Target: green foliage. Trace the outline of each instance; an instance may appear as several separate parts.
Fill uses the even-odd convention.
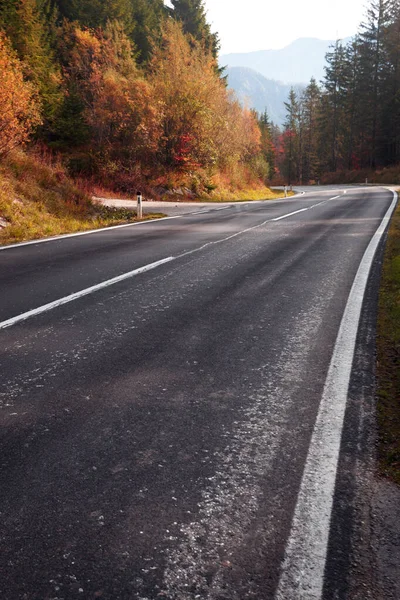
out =
[[[399,367],[400,355],[400,305],[399,301],[400,293],[400,208],[396,209],[388,234],[388,238],[385,253],[379,302],[377,347],[378,403],[379,444],[378,448],[381,467],[384,474],[390,477],[400,484],[400,371]]]
[[[315,83],[300,100],[298,131],[286,123],[286,134],[281,142],[283,149],[283,157],[280,162],[281,169],[287,177],[290,169],[293,181],[308,181],[318,179],[325,173],[352,171],[362,169],[375,169],[398,163],[400,159],[400,2],[396,0],[372,0],[367,11],[365,22],[360,27],[359,34],[345,46],[338,40],[326,56],[325,78],[322,89],[318,91]],[[287,105],[289,121],[293,110],[292,102]],[[310,101],[313,107],[312,127],[310,127]],[[294,133],[290,139],[287,133],[289,129]],[[299,170],[293,161],[301,165]]]
[[[212,33],[206,18],[206,12],[203,0],[171,0],[173,7],[172,16],[181,23],[185,34],[188,34],[198,41],[204,43],[206,49],[212,53],[215,59],[217,57],[219,46],[218,36]]]
[[[38,90],[41,101],[44,120],[43,128],[41,130],[43,134],[51,128],[62,101],[61,82],[61,73],[54,49],[55,35],[54,23],[55,13],[50,4],[47,0],[7,0],[0,14],[3,21],[5,30],[12,44],[23,64],[26,78],[35,84]]]

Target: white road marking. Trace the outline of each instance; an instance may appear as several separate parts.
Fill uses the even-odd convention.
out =
[[[314,206],[304,208],[284,215],[277,218],[272,219],[274,222],[282,220],[302,212],[307,211],[317,205],[312,205]]]
[[[19,322],[24,321],[31,317],[47,312],[55,308],[68,303],[85,296],[140,274],[151,270],[163,264],[174,260],[174,257],[169,257],[139,268],[85,289],[39,307],[16,316],[0,323],[0,329],[4,329],[13,325]]]
[[[372,263],[380,241],[397,203],[397,194],[393,192],[393,201],[368,246],[362,259],[353,284],[342,319],[330,365],[309,449],[285,554],[279,585],[275,596],[275,600],[321,600],[322,597],[327,550],[338,460],[350,378],[359,323],[364,295]]]
[[[13,244],[4,246],[0,246],[0,251],[32,245],[56,241],[76,237],[107,231],[109,232],[118,229],[143,225],[168,220],[181,218],[185,215],[177,215],[175,216],[164,217],[157,219],[150,219],[142,221],[112,226],[69,234],[64,234],[57,236]]]
[[[330,200],[326,200],[310,206],[274,219],[268,219],[259,224],[240,231],[219,240],[209,242],[197,248],[188,251],[176,256],[163,259],[140,268],[82,290],[47,304],[18,315],[0,323],[0,329],[4,329],[29,318],[43,313],[92,293],[139,274],[155,268],[167,262],[182,258],[201,251],[209,246],[215,245],[232,239],[245,233],[258,229],[271,222],[280,220],[301,212],[306,211],[324,204]],[[83,235],[90,232],[83,232],[83,233],[70,235]],[[120,227],[132,226],[128,224],[119,226]],[[46,239],[39,242],[51,241]],[[177,217],[166,217],[169,218],[179,218]]]

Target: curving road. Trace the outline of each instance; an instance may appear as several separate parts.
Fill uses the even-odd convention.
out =
[[[204,212],[82,235],[0,249],[0,422],[0,595],[3,600],[60,600],[100,598],[110,600],[245,600],[380,599],[379,582],[361,564],[372,563],[361,483],[373,460],[373,364],[375,313],[384,228],[395,198],[391,191],[380,188],[325,190],[282,201],[205,208]],[[361,263],[356,286],[350,292]]]

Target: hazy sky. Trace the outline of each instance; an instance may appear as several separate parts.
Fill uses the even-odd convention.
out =
[[[348,37],[355,34],[359,24],[363,19],[365,6],[369,4],[369,0],[211,0],[204,0],[208,13],[208,18],[213,30],[219,33],[222,46],[221,53],[236,52],[244,52],[264,49],[281,48],[300,37],[317,37],[321,39],[332,39]]]

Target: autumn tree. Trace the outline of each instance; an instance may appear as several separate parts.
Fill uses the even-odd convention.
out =
[[[15,147],[26,142],[33,131],[41,122],[40,114],[37,99],[37,92],[32,84],[24,79],[23,66],[16,56],[4,34],[0,33],[0,157],[6,154]]]
[[[156,152],[160,132],[159,128],[160,112],[153,101],[151,87],[144,79],[135,62],[132,45],[119,22],[109,22],[104,30],[97,31],[70,26],[65,39],[66,65],[65,70],[69,88],[78,92],[84,119],[90,131],[90,135],[97,150],[125,166],[133,160],[145,161]]]
[[[4,24],[4,28],[18,56],[22,61],[25,78],[32,82],[37,89],[41,100],[43,120],[42,132],[46,136],[54,121],[62,101],[60,67],[55,54],[54,41],[54,12],[48,0],[6,0],[0,14]]]
[[[180,24],[170,20],[164,24],[161,46],[155,48],[151,66],[151,74],[150,81],[154,88],[155,96],[161,107],[163,130],[160,146],[160,156],[162,164],[169,168],[176,168],[183,172],[190,172],[196,169],[206,169],[221,164],[230,157],[234,160],[244,160],[260,148],[260,131],[251,112],[243,109],[227,90],[215,71],[215,60],[211,52],[206,52],[202,43],[186,37]]]

